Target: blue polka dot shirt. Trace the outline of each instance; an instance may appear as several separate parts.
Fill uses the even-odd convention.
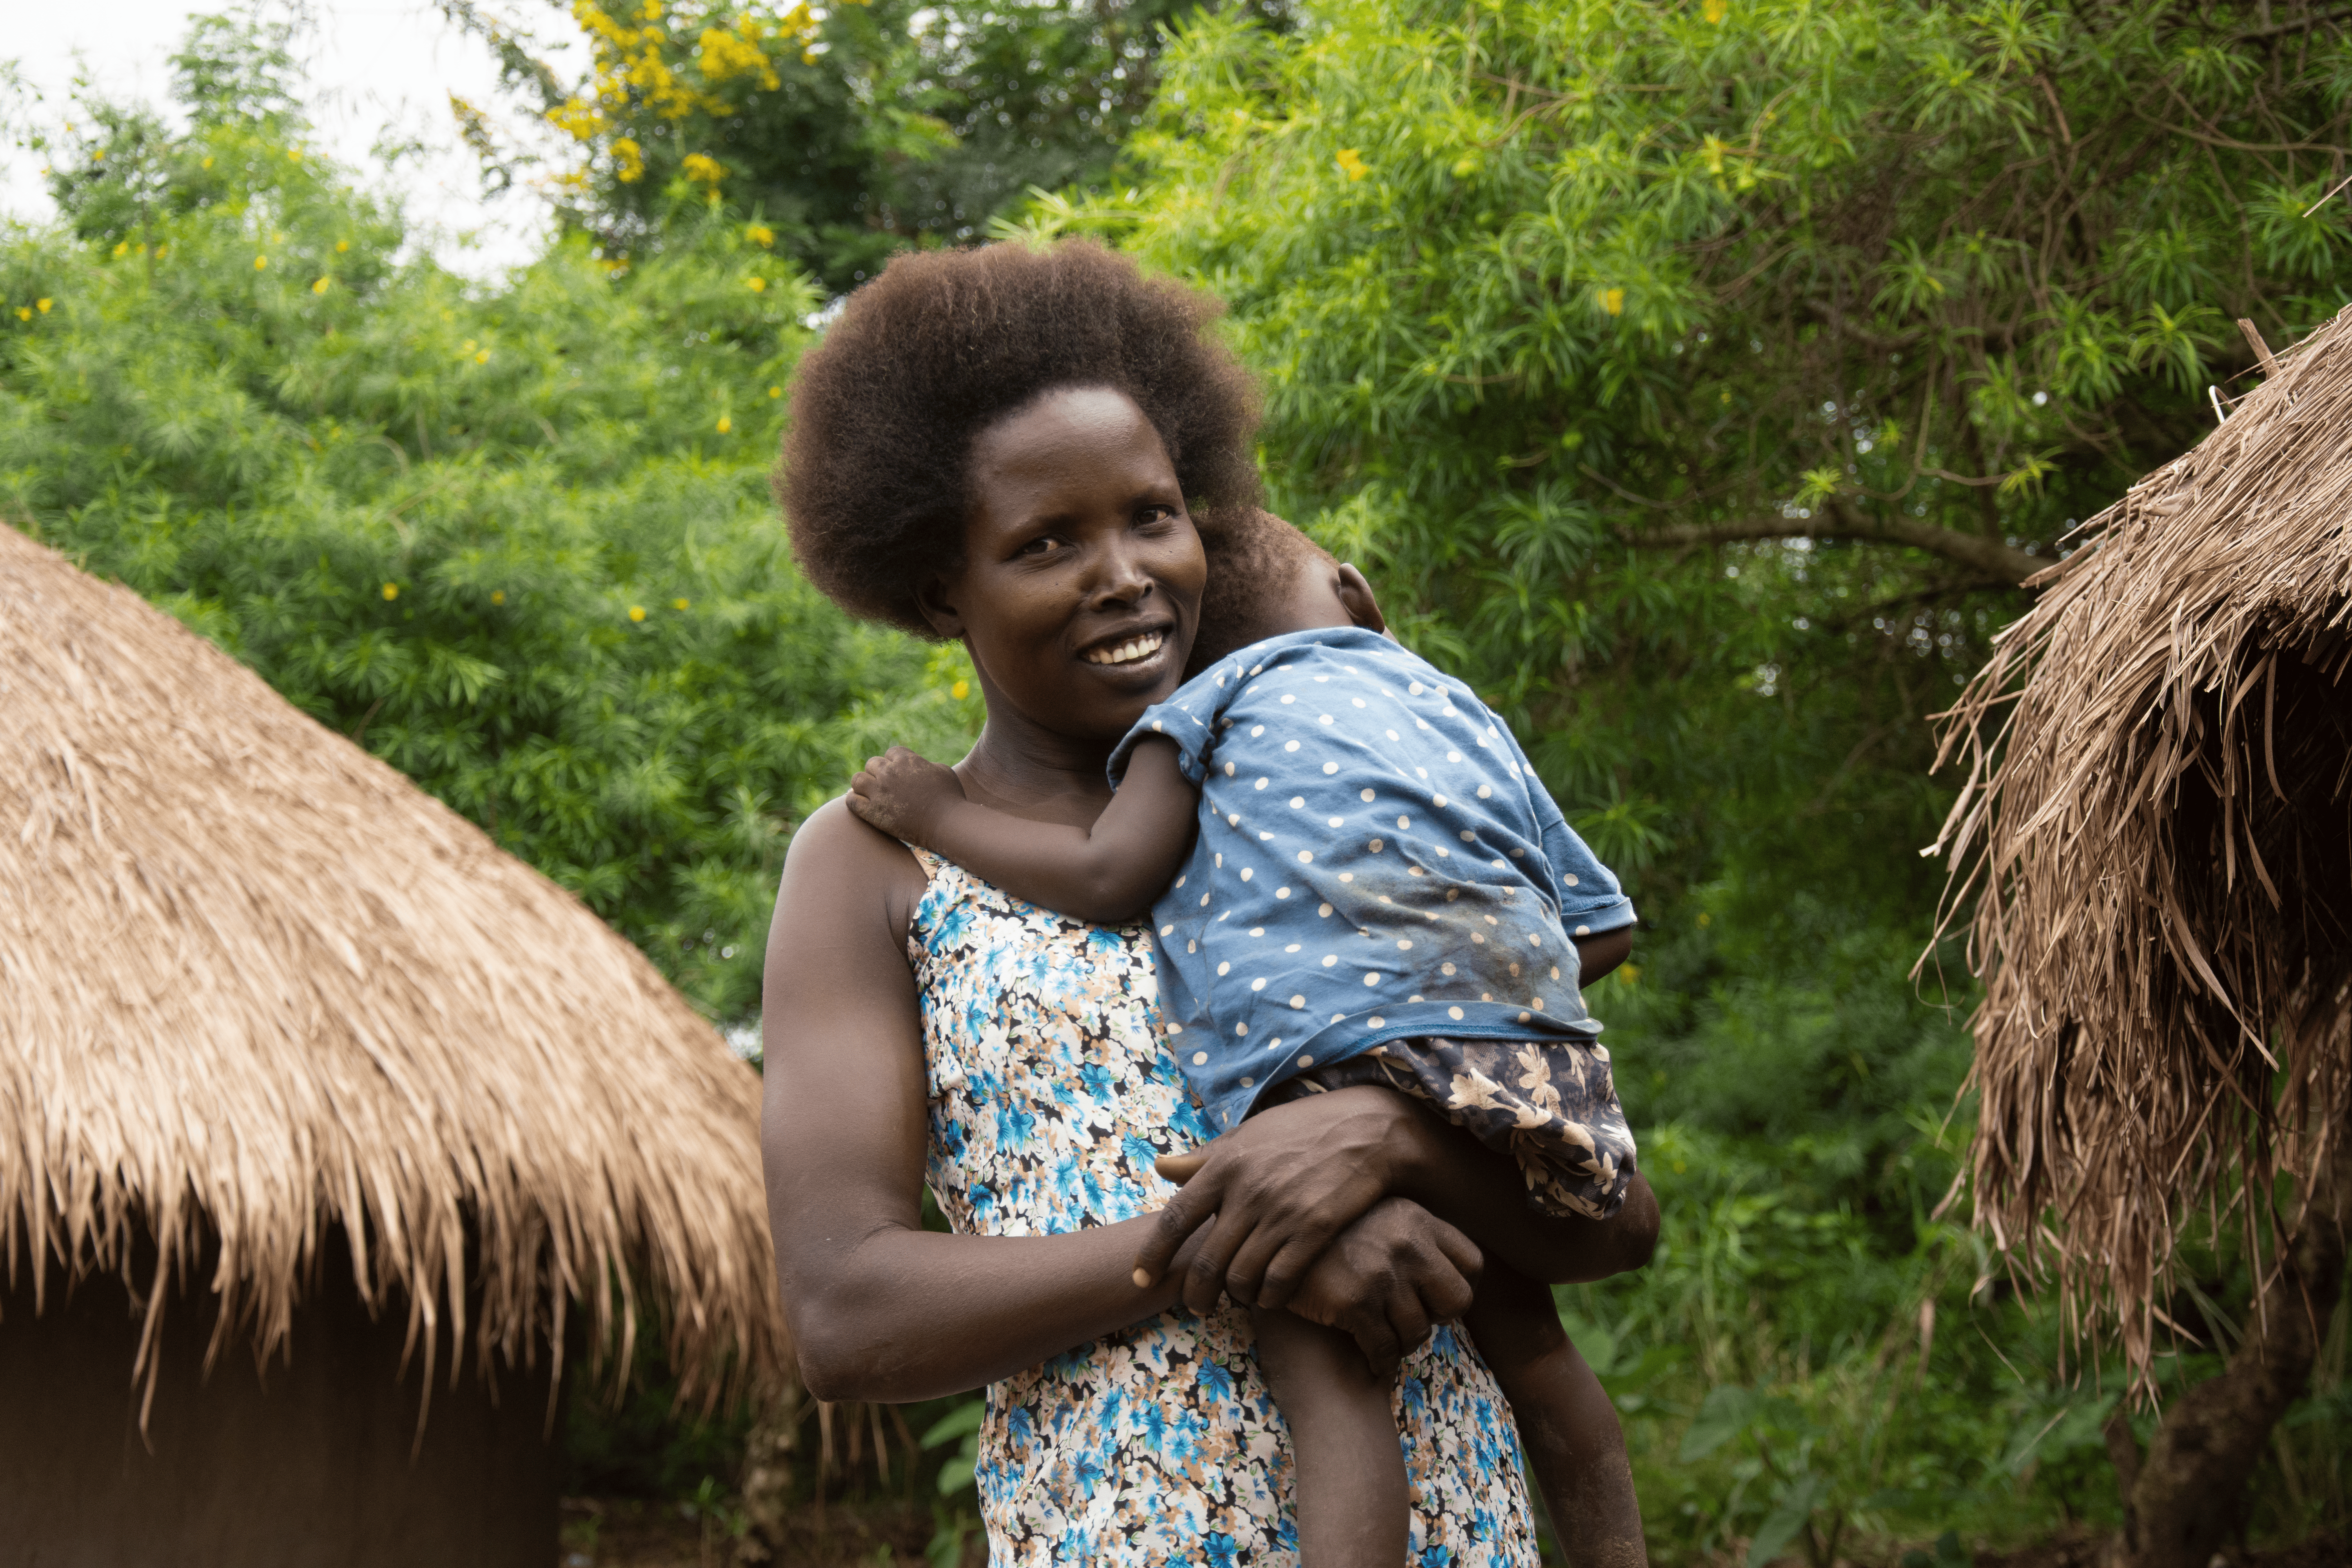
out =
[[[1223,658],[1143,715],[1110,760],[1114,784],[1139,741],[1159,735],[1178,745],[1183,774],[1202,788],[1198,836],[1186,865],[1154,908],[1162,1017],[1170,1046],[1220,1131],[1236,1125],[1268,1088],[1317,1065],[1346,1059],[1385,1039],[1423,1036],[1538,1039],[1597,1034],[1580,998],[1575,939],[1633,923],[1635,914],[1616,879],[1568,825],[1507,729],[1463,686],[1383,636],[1358,628],[1327,628],[1269,638]]]

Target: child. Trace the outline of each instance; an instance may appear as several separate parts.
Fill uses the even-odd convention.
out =
[[[1109,763],[1118,792],[1090,830],[1034,823],[969,803],[950,772],[898,748],[856,776],[850,804],[862,818],[1036,903],[1100,922],[1130,919],[1153,895],[1164,1031],[1213,1123],[1229,1129],[1263,1104],[1355,1084],[1384,1084],[1422,1100],[1520,1163],[1533,1204],[1549,1213],[1605,1218],[1620,1205],[1635,1153],[1594,1023],[1582,1007],[1576,940],[1631,923],[1631,905],[1557,811],[1515,741],[1475,698],[1390,640],[1367,584],[1286,523],[1264,515],[1220,552],[1188,684],[1139,719]],[[1643,1563],[1637,1506],[1613,1406],[1561,1331],[1548,1289],[1490,1259],[1467,1325],[1514,1410],[1555,1525],[1577,1568]],[[1406,1479],[1391,1415],[1390,1394],[1344,1337],[1279,1310],[1255,1312],[1267,1385],[1295,1435],[1299,1545],[1307,1568],[1404,1562],[1408,1542]]]

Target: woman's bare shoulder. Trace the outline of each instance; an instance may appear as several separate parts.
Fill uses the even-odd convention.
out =
[[[848,808],[845,796],[833,799],[810,815],[796,829],[788,848],[778,898],[778,919],[818,918],[832,921],[869,912],[880,915],[895,942],[903,942],[912,913],[927,885],[927,876],[908,846],[864,823]]]

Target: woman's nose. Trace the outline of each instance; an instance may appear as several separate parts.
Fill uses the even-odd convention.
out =
[[[1098,568],[1090,595],[1097,605],[1133,604],[1151,593],[1154,582],[1144,559],[1144,552],[1129,541],[1123,540],[1107,545],[1098,560]]]

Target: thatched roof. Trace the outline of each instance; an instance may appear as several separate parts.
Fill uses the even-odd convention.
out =
[[[233,659],[162,612],[0,525],[0,1252],[49,1292],[66,1276],[113,1270],[151,1303],[149,1334],[179,1275],[215,1258],[209,1280],[265,1353],[280,1344],[332,1226],[348,1233],[359,1286],[371,1302],[402,1313],[428,1369],[434,1353],[561,1357],[566,1312],[585,1312],[592,1342],[623,1368],[645,1309],[667,1327],[676,1364],[694,1391],[763,1383],[785,1364],[759,1164],[756,1078],[641,955],[574,900],[360,748],[302,714]]]
[[[2352,1133],[2352,307],[2288,353],[2263,356],[2266,377],[2200,446],[2147,477],[2087,526],[2084,548],[2037,580],[2047,591],[2010,627],[1948,721],[1944,751],[1969,772],[1938,844],[1955,856],[1951,908],[1975,896],[1970,962],[1986,987],[1975,1025],[1980,1118],[1972,1160],[1979,1219],[2012,1255],[2055,1265],[2075,1327],[2096,1328],[2110,1310],[2136,1373],[2145,1377],[2178,1235],[2192,1215],[2239,1226],[2258,1256],[2292,1226],[2328,1141]],[[2278,1172],[2299,1178],[2284,1209],[2272,1198]]]

